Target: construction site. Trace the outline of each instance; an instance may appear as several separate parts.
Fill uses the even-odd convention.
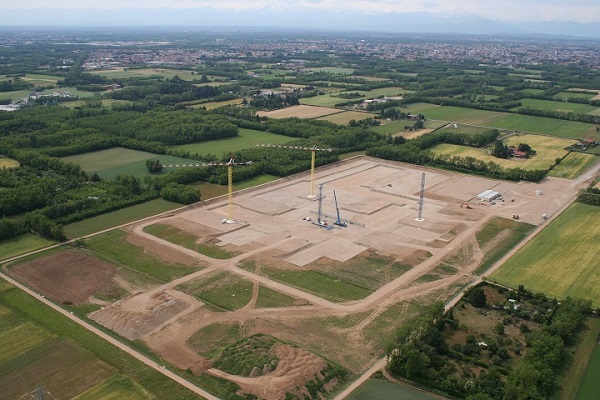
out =
[[[489,249],[504,239],[503,232],[481,247],[475,235],[496,217],[540,226],[571,201],[577,190],[570,180],[547,178],[541,184],[498,181],[359,156],[315,170],[205,202],[125,228],[127,241],[162,259],[200,266],[199,270],[164,284],[128,287],[128,295],[88,315],[93,320],[131,340],[141,340],[164,361],[196,375],[207,374],[237,383],[243,393],[251,393],[262,399],[285,399],[286,393],[302,394],[306,384],[315,379],[324,379],[328,365],[338,365],[353,374],[360,374],[381,357],[385,340],[405,321],[436,300],[446,302],[479,277],[474,273]],[[240,375],[218,367],[224,356],[219,350],[260,334],[277,342],[268,351],[273,361]],[[211,256],[151,233],[151,226],[165,226],[195,237],[196,243],[225,251],[226,257]],[[323,391],[336,390],[336,380],[325,381]],[[493,202],[477,197],[486,191],[494,191]]]

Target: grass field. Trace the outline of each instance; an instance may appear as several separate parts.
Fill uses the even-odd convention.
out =
[[[6,259],[52,245],[52,244],[56,243],[33,234],[24,234],[16,237],[0,241],[0,260]]]
[[[202,200],[206,200],[227,194],[228,189],[226,185],[220,185],[207,182],[203,182],[198,184],[192,185],[199,190]],[[260,175],[241,182],[233,182],[234,191],[240,190],[266,183],[279,179],[281,178],[265,174]]]
[[[245,306],[251,300],[253,292],[253,283],[238,276],[232,273],[224,271],[205,277],[188,282],[177,287],[177,289],[194,296],[202,301],[223,311],[232,311],[237,310]]]
[[[598,393],[600,393],[600,380],[597,378],[600,374],[600,344],[597,344],[595,349],[593,352],[586,371],[576,396],[576,400],[585,400],[597,398]]]
[[[219,157],[225,154],[230,154],[242,149],[252,148],[259,144],[284,144],[290,142],[294,138],[262,131],[240,128],[238,137],[232,138],[204,142],[181,145],[172,147],[172,149],[179,149],[200,154],[212,154]],[[161,156],[161,162],[163,157]]]
[[[24,335],[43,334],[48,338],[27,349],[23,348],[19,354],[12,356],[8,362],[0,362],[0,397],[8,399],[29,398],[30,391],[34,389],[38,383],[43,383],[44,388],[52,393],[53,398],[70,399],[95,388],[108,380],[115,382],[102,390],[102,396],[86,397],[82,398],[107,399],[173,398],[190,400],[199,398],[178,384],[150,368],[36,300],[32,297],[0,280],[0,332],[5,333],[24,324],[30,324]],[[0,355],[13,346],[13,335],[9,335],[0,342]],[[120,397],[121,392],[131,397]],[[129,390],[132,386],[137,388],[135,392]]]
[[[133,245],[127,242],[126,237],[126,233],[120,230],[116,230],[95,236],[86,240],[86,248],[101,259],[115,265],[119,269],[125,268],[142,274],[157,282],[164,283],[196,271],[201,267],[190,267],[179,264],[169,263],[162,261],[151,253],[145,252],[144,248]]]
[[[600,318],[590,317],[586,322],[586,326],[578,335],[578,340],[576,344],[576,349],[568,359],[571,365],[559,386],[561,387],[560,396],[561,400],[571,400],[576,399],[578,391],[582,385],[583,379],[589,366],[593,368],[588,375],[597,375],[600,370],[600,362],[595,368],[590,362],[596,349],[600,347],[597,341],[600,330]],[[599,393],[600,387],[599,385],[595,392]],[[589,389],[582,389],[586,391]]]
[[[116,374],[111,377],[72,399],[73,400],[138,400],[153,399],[155,398],[140,385],[127,376],[120,374]]]
[[[414,113],[422,113],[428,118],[479,126],[492,127],[502,129],[516,130],[525,132],[545,134],[560,137],[574,139],[585,137],[594,138],[600,141],[600,133],[596,132],[595,125],[581,122],[516,114],[497,112],[450,106],[423,105],[423,103],[417,103],[406,107],[408,111]]]
[[[203,107],[207,109],[205,110],[211,110],[220,107],[228,105],[237,105],[242,103],[243,99],[242,98],[238,98],[232,100],[216,102],[211,102],[193,105],[192,108],[198,108]]]
[[[341,302],[362,299],[372,293],[372,290],[346,282],[336,278],[317,271],[308,270],[306,271],[292,271],[277,269],[263,266],[260,270],[261,275],[265,275],[272,279],[282,282],[301,289],[334,302]]]
[[[421,391],[407,387],[382,379],[375,379],[373,378],[368,380],[351,393],[346,399],[351,400],[434,400],[438,400],[440,397],[433,396]]]
[[[598,108],[587,104],[577,103],[571,103],[563,101],[554,101],[534,99],[525,98],[519,100],[522,104],[522,106],[516,108],[527,107],[543,110],[550,110],[564,112],[572,112],[576,114],[584,114],[593,111]]]
[[[217,352],[221,348],[228,344],[241,339],[240,326],[236,321],[231,323],[216,323],[205,327],[197,331],[188,339],[187,343],[199,354],[209,357],[214,355],[210,353]]]
[[[258,297],[256,303],[256,308],[264,308],[287,307],[295,306],[297,299],[294,298],[283,293],[269,288],[265,286],[260,286],[259,291]]]
[[[117,226],[181,207],[180,204],[174,203],[161,199],[156,199],[147,202],[107,213],[70,224],[64,226],[64,232],[67,237],[72,239]]]
[[[571,98],[580,98],[591,99],[597,95],[594,93],[572,92],[568,91],[564,91],[559,93],[554,96],[555,99],[560,99],[565,100]]]
[[[90,73],[110,78],[121,78],[144,77],[162,77],[171,79],[176,75],[183,80],[191,80],[200,79],[201,75],[196,72],[192,75],[193,71],[162,68],[127,69],[123,67],[119,67],[109,70],[102,70],[90,71]]]
[[[583,153],[571,152],[556,166],[550,171],[549,175],[562,178],[573,179],[580,175],[580,174],[600,160],[599,156]]]
[[[347,111],[343,112],[321,117],[316,119],[320,120],[324,120],[338,124],[342,125],[346,125],[352,120],[359,121],[370,117],[372,118],[377,115],[368,113],[353,111]]]
[[[109,149],[65,157],[62,158],[63,161],[76,163],[89,174],[96,173],[103,179],[112,179],[121,174],[130,175],[140,178],[150,174],[145,165],[145,161],[152,158],[159,159],[163,165],[167,164],[186,163],[192,162],[196,163],[197,161],[166,155],[161,155],[118,147]]]
[[[520,284],[533,291],[542,293],[551,298],[581,297],[592,300],[594,308],[600,306],[600,241],[600,207],[575,203],[522,248],[499,269],[491,275],[490,280],[515,288]],[[586,234],[582,235],[583,230]]]
[[[449,154],[464,157],[473,157],[487,162],[491,161],[500,165],[506,168],[521,168],[526,170],[543,169],[547,169],[554,164],[556,158],[562,158],[569,152],[563,149],[574,142],[566,139],[546,137],[537,135],[521,135],[509,137],[505,142],[509,146],[516,146],[520,143],[527,143],[538,153],[528,159],[518,159],[514,158],[502,159],[489,154],[485,150],[463,146],[447,144],[443,144],[435,146],[431,149],[434,153]]]
[[[29,90],[17,90],[19,91],[14,91],[0,92],[0,100],[10,100],[14,102],[14,101],[19,100],[25,97],[27,97],[30,92]]]
[[[458,124],[454,127],[455,124],[450,124],[444,128],[437,131],[438,132],[447,132],[461,134],[465,134],[470,136],[474,136],[481,133],[489,130],[491,128],[485,128],[463,124]]]
[[[369,91],[360,91],[340,92],[343,93],[357,93],[361,96],[359,97],[349,99],[337,96],[337,94],[328,94],[307,98],[300,99],[300,103],[308,105],[317,106],[332,107],[336,104],[351,101],[356,101],[373,98],[384,95],[387,96],[397,96],[405,91],[400,87],[387,87],[385,88],[380,88]]]
[[[481,274],[488,270],[491,266],[512,249],[535,229],[534,225],[515,221],[510,219],[495,217],[488,222],[480,231],[476,233],[476,238],[480,247],[486,250],[483,258],[480,264],[474,272],[476,274]],[[495,241],[498,242],[497,237],[502,237],[502,240],[492,246],[488,246]]]

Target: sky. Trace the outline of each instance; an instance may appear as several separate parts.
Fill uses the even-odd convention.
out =
[[[57,9],[86,9],[93,8],[109,10],[132,8],[149,9],[165,8],[169,9],[206,10],[215,9],[239,11],[262,10],[271,12],[296,10],[331,11],[353,11],[366,14],[375,14],[423,12],[449,16],[476,16],[488,19],[510,21],[530,21],[535,20],[548,21],[552,20],[582,22],[600,22],[600,1],[596,0],[50,0],[42,2],[38,0],[0,0],[0,10],[26,9],[31,10],[39,9],[42,4],[44,8]]]
[[[600,0],[45,0],[0,0],[0,27],[20,25],[71,26],[246,26],[349,30],[376,30],[400,32],[437,32],[555,34],[578,36],[600,37]]]

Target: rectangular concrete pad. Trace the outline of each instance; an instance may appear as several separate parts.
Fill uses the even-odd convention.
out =
[[[284,260],[299,266],[303,266],[322,257],[326,257],[343,262],[348,260],[368,249],[368,247],[357,244],[347,239],[333,237],[331,238],[298,253]],[[325,228],[316,228],[320,230]]]

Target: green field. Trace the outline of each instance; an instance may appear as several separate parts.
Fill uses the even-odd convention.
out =
[[[600,237],[600,207],[575,203],[522,248],[493,274],[490,279],[501,284],[515,288],[522,283],[529,290],[542,293],[551,298],[581,297],[592,300],[594,307],[600,306]],[[585,235],[580,234],[585,230]]]
[[[281,292],[277,291],[261,285],[259,288],[258,299],[257,297],[255,308],[260,308],[291,307],[295,305],[297,301],[297,299],[290,296]]]
[[[16,237],[0,241],[0,260],[6,259],[52,245],[56,243],[33,234],[24,234]]]
[[[284,270],[267,267],[262,267],[260,270],[261,275],[267,276],[272,279],[285,283],[334,302],[340,302],[363,299],[373,292],[372,290],[346,282],[336,278],[317,271],[308,270],[306,271],[294,271]]]
[[[89,71],[91,73],[109,78],[120,78],[145,77],[172,78],[177,75],[180,79],[189,81],[193,80],[200,79],[201,75],[197,72],[187,70],[182,70],[170,69],[162,67],[158,68],[128,69],[119,66],[118,68],[110,70],[103,70]]]
[[[554,101],[534,99],[525,98],[519,100],[523,106],[515,108],[528,107],[543,110],[548,110],[564,112],[572,112],[576,114],[584,114],[593,111],[597,109],[597,107],[586,104],[578,103],[571,103],[563,101]]]
[[[583,153],[571,152],[556,166],[550,171],[549,175],[562,178],[573,179],[580,175],[580,174],[600,160],[599,156]]]
[[[564,100],[571,98],[580,98],[591,99],[596,96],[596,93],[573,92],[568,91],[564,91],[559,93],[554,96],[555,99],[559,99]]]
[[[228,189],[226,185],[220,185],[207,182],[203,182],[201,183],[193,184],[200,192],[202,200],[206,200],[227,194]],[[266,174],[261,174],[261,175],[239,182],[233,182],[233,188],[234,192],[240,190],[270,182],[281,178]]]
[[[490,127],[501,129],[516,130],[525,132],[546,134],[565,138],[576,139],[583,137],[600,140],[600,133],[596,132],[595,125],[581,122],[564,120],[507,113],[472,109],[452,106],[442,106],[430,105],[427,107],[421,104],[418,108],[411,104],[406,109],[413,113],[422,113],[428,118],[479,126]]]
[[[177,286],[177,289],[189,294],[195,296],[202,301],[217,308],[222,311],[235,311],[245,306],[251,300],[253,293],[253,283],[229,272],[223,271],[207,277],[205,276]]]
[[[598,393],[600,393],[600,379],[597,378],[600,376],[600,344],[597,344],[595,349],[593,352],[586,371],[578,391],[577,394],[576,400],[585,400],[597,398]]]
[[[73,223],[64,226],[64,232],[67,237],[72,239],[117,226],[181,207],[180,204],[174,203],[161,199],[157,199],[121,209]]]
[[[28,96],[31,91],[27,90],[17,90],[19,91],[14,91],[0,92],[0,100],[7,100],[16,101]]]
[[[441,144],[433,147],[430,151],[440,154],[449,154],[454,156],[471,157],[487,162],[491,161],[500,165],[505,168],[519,168],[527,170],[543,169],[547,169],[555,163],[555,159],[563,157],[569,152],[563,149],[575,142],[565,139],[540,136],[541,135],[521,135],[519,136],[512,136],[505,140],[505,143],[510,146],[516,146],[520,143],[527,143],[538,153],[528,159],[518,159],[514,158],[504,159],[498,158],[490,154],[484,149],[448,144]]]
[[[569,356],[570,365],[560,384],[561,389],[560,396],[560,400],[571,400],[576,399],[578,390],[582,387],[583,379],[590,366],[591,370],[587,375],[593,375],[600,372],[600,362],[595,367],[592,361],[596,350],[600,347],[597,340],[600,333],[600,318],[591,317],[586,320],[585,326],[577,336],[574,351]],[[600,390],[600,385],[595,391]]]
[[[343,112],[334,114],[318,118],[318,120],[324,120],[338,124],[342,125],[346,125],[352,120],[359,121],[368,118],[372,118],[376,116],[375,114],[353,111],[345,111]]]
[[[425,392],[407,387],[386,380],[373,378],[368,380],[351,393],[346,399],[351,400],[438,400],[440,397],[432,396]]]
[[[338,92],[341,93],[358,93],[362,96],[358,97],[349,99],[337,96],[338,93],[326,94],[313,97],[303,98],[299,99],[301,105],[307,105],[327,107],[332,107],[336,104],[341,103],[352,101],[358,101],[367,99],[365,91],[354,91],[350,92]]]
[[[216,102],[211,102],[192,105],[191,108],[198,108],[203,107],[207,110],[211,110],[220,107],[228,105],[237,105],[242,103],[243,99],[242,98],[238,98],[232,100]],[[210,85],[213,86],[215,85]]]
[[[72,399],[73,400],[134,400],[153,399],[155,398],[140,385],[127,376],[119,374],[116,374],[111,377]]]
[[[481,133],[489,130],[491,128],[485,128],[463,124],[450,124],[447,126],[437,131],[438,132],[446,132],[459,134],[463,134],[471,136],[474,136]],[[456,127],[453,126],[456,125]]]
[[[145,165],[145,161],[152,158],[159,159],[163,165],[171,164],[192,163],[197,163],[197,161],[166,155],[161,155],[118,147],[114,148],[60,158],[64,161],[76,163],[89,174],[97,173],[103,179],[112,179],[121,174],[128,175],[132,175],[138,178],[150,175]]]
[[[178,146],[173,146],[172,149],[189,151],[193,153],[204,154],[212,154],[220,157],[222,154],[230,154],[242,149],[252,148],[259,144],[285,144],[295,139],[287,136],[274,134],[269,132],[240,128],[238,137],[232,138],[204,142],[187,144]],[[163,157],[161,156],[161,162]]]

